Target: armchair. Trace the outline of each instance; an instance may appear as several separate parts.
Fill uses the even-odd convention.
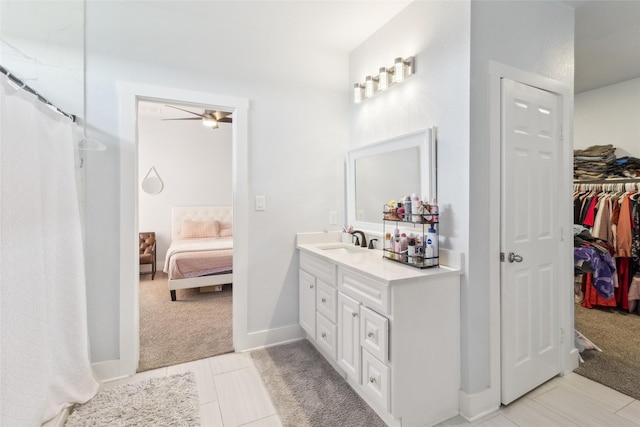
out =
[[[155,232],[140,232],[139,234],[140,254],[139,252],[140,262],[140,266],[147,265],[151,264],[151,271],[140,271],[140,274],[152,274],[152,281],[155,277],[156,271],[156,243]]]

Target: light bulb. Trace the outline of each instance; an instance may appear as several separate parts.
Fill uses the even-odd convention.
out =
[[[363,95],[362,92],[362,88],[360,84],[359,83],[355,83],[354,86],[354,103],[360,103],[362,100]]]
[[[216,119],[209,117],[205,117],[207,118],[203,118],[202,124],[207,127],[214,128],[214,129],[218,127],[218,123]]]
[[[365,81],[365,97],[370,98],[374,96],[374,82],[372,78],[372,76],[366,76]]]
[[[386,90],[388,87],[388,75],[386,67],[382,67],[379,69],[379,73],[378,80],[379,78],[378,85],[378,89],[381,90]]]
[[[402,59],[403,58],[397,58],[395,59],[394,68],[394,82],[402,82],[404,79],[404,63]]]

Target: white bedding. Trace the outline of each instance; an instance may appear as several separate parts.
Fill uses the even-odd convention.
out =
[[[167,252],[164,265],[164,272],[168,273],[169,271],[170,259],[172,255],[180,253],[200,251],[220,250],[233,248],[233,238],[204,238],[202,239],[185,239],[173,241]]]
[[[165,257],[164,271],[169,275],[168,285],[172,300],[176,301],[176,290],[207,286],[228,284],[233,282],[232,265],[226,264],[223,269],[219,262],[224,257],[232,262],[233,246],[232,227],[233,211],[231,206],[197,206],[195,207],[173,207],[171,211],[171,237],[172,243]],[[220,251],[220,257],[216,256],[212,259],[214,266],[187,273],[177,268],[180,273],[175,275],[186,278],[172,278],[172,266],[171,257],[177,255],[173,258],[191,258],[190,263],[200,251],[208,258],[207,252]],[[186,221],[209,221],[212,220],[219,222],[219,233],[228,232],[230,237],[212,236],[208,238],[197,238],[183,239],[182,234],[183,226]],[[183,259],[179,263],[183,265]]]

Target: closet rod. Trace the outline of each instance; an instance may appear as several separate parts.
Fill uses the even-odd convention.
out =
[[[574,180],[573,183],[576,184],[612,184],[623,183],[621,184],[628,183],[640,183],[640,177],[636,178],[613,178],[605,179],[583,180]]]
[[[76,116],[65,112],[56,106],[45,98],[32,88],[24,83],[23,81],[13,74],[7,69],[4,66],[0,65],[0,71],[8,77],[12,81],[16,84],[22,89],[36,96],[38,100],[42,102],[56,110],[56,111],[72,120],[72,122],[76,122]]]

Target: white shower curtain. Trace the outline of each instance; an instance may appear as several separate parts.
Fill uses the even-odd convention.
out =
[[[96,393],[98,385],[93,375],[89,360],[84,266],[79,212],[75,180],[72,124],[69,119],[53,111],[29,93],[10,86],[5,75],[0,75],[0,376],[0,426],[38,426],[74,402],[85,402]]]

